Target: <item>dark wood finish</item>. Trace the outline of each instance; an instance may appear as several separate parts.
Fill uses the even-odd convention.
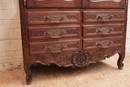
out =
[[[78,8],[81,7],[81,0],[27,0],[27,7],[36,7],[34,8],[39,7],[70,7],[70,8],[74,7]]]
[[[87,38],[83,40],[83,48],[84,50],[88,49],[99,48],[107,48],[111,47],[120,46],[122,45],[123,38],[121,37],[106,37],[108,38],[104,37],[106,38],[95,38],[97,39],[93,38],[88,38],[90,39]]]
[[[123,35],[124,28],[124,24],[122,23],[112,23],[114,24],[111,23],[109,24],[94,24],[96,25],[91,24],[87,25],[83,25],[83,36],[86,37],[95,37],[93,36],[98,37],[103,36],[107,36],[112,35],[110,36],[119,35]]]
[[[81,16],[80,11],[29,11],[27,12],[28,16],[28,24],[50,24],[65,23],[80,23],[81,21]]]
[[[32,80],[32,74],[30,68],[34,63],[39,63],[45,65],[55,64],[60,67],[80,67],[80,68],[90,64],[90,63],[94,63],[103,59],[108,58],[118,53],[119,54],[119,58],[117,62],[118,69],[122,69],[123,65],[123,61],[125,57],[125,46],[126,36],[127,14],[127,0],[114,0],[19,0],[20,7],[21,25],[21,29],[23,50],[24,64],[24,69],[26,73],[26,78],[27,84],[30,84]]]
[[[43,39],[41,40],[46,39],[44,40],[49,39],[54,39],[65,38],[80,37],[81,37],[81,34],[82,30],[80,29],[82,29],[80,25],[63,25],[59,26],[41,26],[35,27],[37,26],[33,27],[29,27],[28,30],[29,28],[29,39],[32,40]]]
[[[42,42],[38,42],[30,43],[30,54],[43,53],[60,53],[66,51],[70,51],[77,50],[77,51],[81,50],[82,45],[80,39],[73,39],[71,40],[56,41]]]
[[[126,2],[126,0],[83,0],[82,5],[83,8],[125,8]]]
[[[124,21],[125,17],[125,12],[122,8],[122,11],[121,9],[117,10],[118,9],[115,10],[111,9],[107,10],[109,9],[105,9],[101,10],[99,9],[97,10],[89,10],[83,11],[84,18],[84,22],[124,22],[125,20]]]

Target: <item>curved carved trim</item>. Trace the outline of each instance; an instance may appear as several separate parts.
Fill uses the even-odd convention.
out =
[[[52,64],[54,64],[58,66],[59,67],[72,67],[74,65],[72,64],[62,65],[54,61],[50,61],[49,63],[45,63],[41,61],[37,61],[33,62],[33,64],[37,64],[38,62],[38,64],[50,66]]]
[[[83,67],[91,63],[94,63],[103,59],[109,58],[110,57],[118,53],[118,55],[121,51],[121,47],[115,47],[111,48],[106,48],[96,49],[92,49],[85,51],[81,51],[75,52],[70,55],[69,55],[66,53],[55,53],[51,54],[54,59],[53,61],[44,62],[43,60],[45,59],[40,56],[39,55],[37,60],[36,58],[36,61],[33,63],[39,63],[43,65],[46,65],[55,64],[60,67],[71,67],[69,66],[76,67]],[[120,62],[118,64],[119,67],[123,67],[121,65],[122,59],[121,61],[121,56],[119,60]]]

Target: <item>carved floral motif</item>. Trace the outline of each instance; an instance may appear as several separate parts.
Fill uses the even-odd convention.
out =
[[[89,53],[86,51],[81,51],[74,53],[72,56],[72,61],[74,65],[74,66],[79,67],[83,67],[88,64],[91,57]]]

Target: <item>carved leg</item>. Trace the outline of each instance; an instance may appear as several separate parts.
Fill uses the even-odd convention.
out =
[[[32,80],[32,76],[31,75],[27,75],[26,78],[27,85],[31,84]]]
[[[124,65],[123,63],[124,57],[125,59],[125,54],[123,53],[121,54],[119,54],[119,58],[117,63],[118,69],[122,69]]]
[[[31,84],[32,80],[32,75],[31,71],[30,66],[26,67],[25,67],[26,79],[27,85]]]

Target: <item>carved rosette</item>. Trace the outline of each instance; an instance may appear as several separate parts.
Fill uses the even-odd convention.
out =
[[[74,53],[72,56],[72,63],[73,63],[75,67],[83,67],[87,65],[88,63],[89,65],[89,59],[91,58],[90,54],[86,51],[81,51]]]

